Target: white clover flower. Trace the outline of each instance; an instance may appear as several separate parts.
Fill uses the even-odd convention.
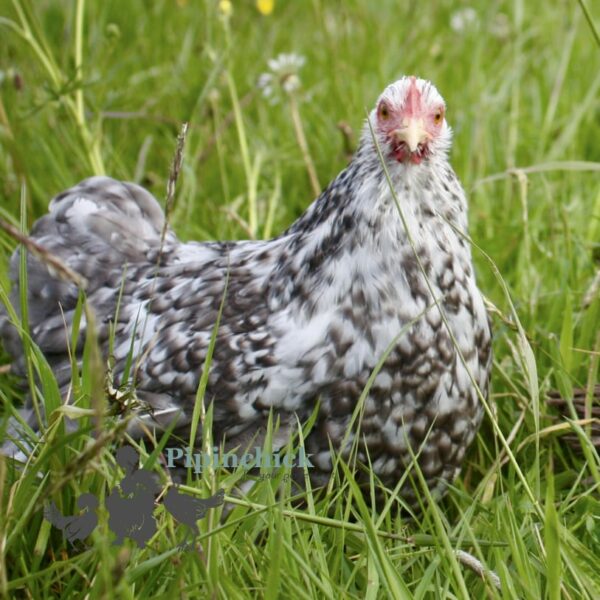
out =
[[[294,53],[283,53],[267,61],[269,71],[261,74],[258,80],[258,88],[262,91],[262,95],[273,103],[278,102],[277,92],[282,91],[288,94],[292,94],[301,88],[301,81],[298,72],[305,63],[305,57]]]
[[[476,11],[470,7],[466,7],[453,13],[450,20],[450,26],[452,30],[458,33],[462,33],[470,30],[477,29],[478,25],[478,17]]]

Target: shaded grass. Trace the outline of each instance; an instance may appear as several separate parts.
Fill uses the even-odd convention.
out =
[[[439,507],[423,494],[424,511],[417,523],[375,510],[368,499],[358,499],[350,470],[334,481],[326,498],[309,498],[305,509],[293,505],[289,485],[278,495],[278,480],[258,482],[246,500],[237,500],[226,522],[202,521],[203,555],[173,552],[179,531],[168,515],[159,516],[159,533],[145,550],[112,547],[105,520],[92,539],[93,549],[75,554],[41,516],[41,499],[49,489],[65,513],[75,512],[74,499],[85,490],[102,495],[119,480],[110,449],[121,432],[108,428],[92,447],[89,428],[67,437],[56,432],[25,475],[12,474],[10,463],[0,459],[0,585],[3,593],[34,597],[77,597],[89,586],[91,596],[151,597],[212,595],[227,597],[495,597],[495,588],[458,562],[453,550],[463,547],[500,575],[504,598],[592,598],[600,596],[600,459],[589,439],[589,425],[564,422],[546,403],[546,392],[553,387],[569,398],[574,388],[598,382],[600,303],[597,290],[587,305],[583,302],[600,263],[600,102],[600,52],[578,2],[493,2],[476,7],[478,24],[456,33],[448,24],[465,3],[313,2],[277,3],[273,16],[263,19],[251,3],[236,3],[228,20],[213,2],[115,2],[59,4],[0,1],[0,16],[30,29],[43,55],[7,21],[1,21],[0,191],[2,215],[25,227],[46,210],[49,197],[96,171],[139,182],[164,199],[175,137],[183,120],[191,123],[171,224],[183,239],[233,239],[282,231],[305,208],[313,194],[286,97],[273,106],[255,89],[259,74],[266,70],[266,59],[284,50],[306,55],[297,107],[319,181],[329,181],[345,164],[344,140],[336,125],[342,120],[358,132],[364,113],[384,86],[401,74],[413,72],[431,79],[446,98],[455,135],[452,163],[470,197],[470,236],[496,264],[474,249],[480,286],[504,316],[495,320],[495,364],[490,411],[458,481]],[[56,405],[53,378],[42,357],[31,349],[32,370],[40,372],[41,401]],[[192,485],[205,496],[218,485],[228,490],[244,474],[217,472]],[[95,388],[93,368],[81,373],[84,406]],[[2,236],[0,270],[4,282],[12,242]],[[11,381],[1,382],[0,395],[7,404],[18,395]],[[562,440],[569,431],[580,435],[580,452]],[[169,471],[149,461],[166,485]],[[584,3],[596,24],[600,18],[589,3]]]

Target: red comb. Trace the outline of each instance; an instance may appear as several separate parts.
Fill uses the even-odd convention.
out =
[[[421,93],[418,88],[416,81],[416,77],[411,76],[409,89],[406,98],[406,102],[404,107],[404,111],[407,116],[411,116],[416,114],[420,111],[421,99]]]

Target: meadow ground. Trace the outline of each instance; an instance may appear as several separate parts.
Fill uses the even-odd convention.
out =
[[[183,240],[266,238],[281,232],[310,204],[316,184],[323,186],[345,166],[367,111],[385,85],[405,73],[432,80],[448,102],[448,120],[455,130],[452,162],[470,200],[470,230],[480,286],[494,306],[495,356],[489,412],[458,480],[442,503],[431,503],[423,490],[423,513],[414,521],[355,496],[351,475],[339,478],[330,495],[300,507],[276,491],[279,481],[262,480],[222,523],[217,510],[201,522],[203,552],[181,552],[174,547],[182,535],[169,515],[157,512],[160,530],[146,548],[112,546],[104,512],[87,550],[73,550],[42,516],[43,501],[51,497],[67,513],[75,512],[74,498],[88,490],[103,498],[118,476],[112,453],[121,433],[106,419],[104,436],[96,440],[85,430],[67,438],[58,434],[23,474],[15,473],[7,460],[0,459],[0,595],[35,598],[105,597],[344,598],[600,598],[600,459],[592,441],[593,386],[599,376],[600,330],[600,11],[591,2],[500,0],[485,3],[442,1],[276,1],[241,1],[67,2],[0,0],[0,216],[25,229],[46,210],[49,198],[83,178],[98,172],[141,183],[162,200],[181,122],[190,122],[171,224]],[[90,350],[81,374],[81,406],[98,399],[98,373]],[[52,377],[31,347],[31,370],[39,369],[40,395],[50,408],[58,403]],[[202,494],[221,485],[228,492],[242,473],[218,471],[193,484]],[[587,386],[579,411],[567,403],[568,421],[550,405],[549,392],[556,389],[566,399]],[[295,81],[267,63],[282,52],[304,58]],[[23,394],[3,368],[0,395],[5,409]],[[0,278],[7,285],[8,258],[16,243],[4,234],[0,238]],[[499,576],[502,590],[470,569],[465,551]],[[145,464],[166,480],[152,447],[144,447]],[[289,95],[282,84],[300,86]]]

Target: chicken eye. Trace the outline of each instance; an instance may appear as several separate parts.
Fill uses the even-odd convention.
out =
[[[387,120],[390,116],[390,112],[388,106],[384,103],[383,102],[380,106],[379,111],[379,115],[380,119],[385,120]]]
[[[434,116],[434,122],[436,125],[440,125],[443,119],[443,111],[439,110],[441,111],[437,111]]]

